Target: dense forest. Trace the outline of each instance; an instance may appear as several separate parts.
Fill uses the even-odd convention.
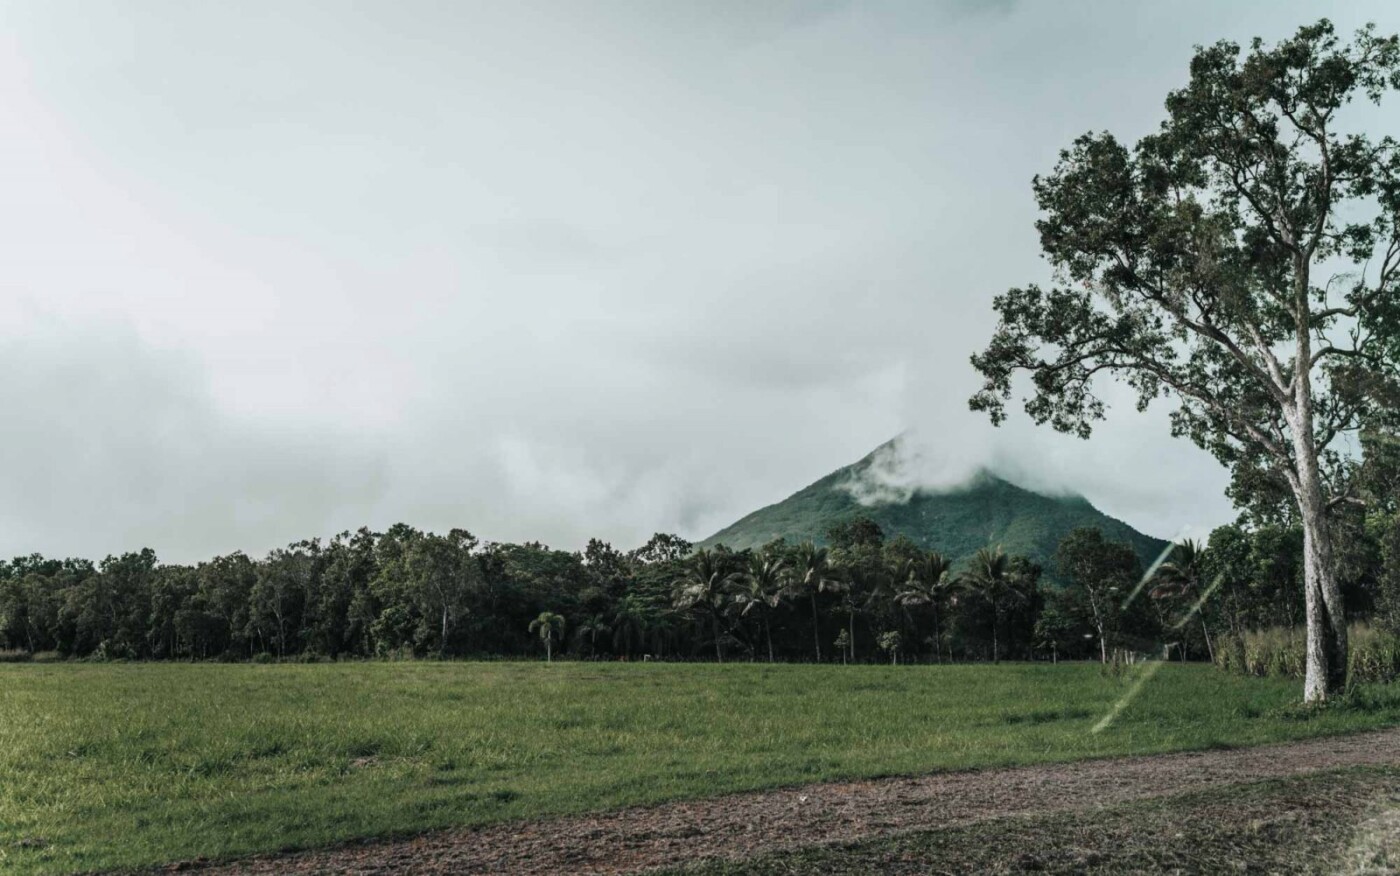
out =
[[[1209,660],[1253,630],[1296,626],[1303,620],[1302,535],[1289,521],[1221,527],[1204,544],[1177,544],[1156,568],[1147,570],[1131,544],[1109,540],[1096,528],[1071,531],[1046,565],[990,547],[958,564],[901,536],[888,539],[876,521],[858,516],[831,527],[825,546],[776,540],[756,550],[700,549],[674,535],[658,534],[638,549],[623,552],[594,539],[583,552],[556,551],[540,544],[483,543],[463,529],[437,535],[400,524],[378,534],[367,529],[281,548],[258,560],[237,552],[195,565],[164,565],[150,549],[93,561],[29,556],[0,564],[0,645],[13,659],[47,653],[69,658],[234,660],[563,656],[575,659],[747,660],[925,662],[1012,659],[1109,659],[1124,652]],[[1391,514],[1352,517],[1338,566],[1354,613],[1390,630],[1400,618],[1400,520]]]

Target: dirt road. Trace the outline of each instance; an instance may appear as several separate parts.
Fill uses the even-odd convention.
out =
[[[905,831],[955,826],[1001,816],[1042,814],[1157,797],[1235,783],[1294,776],[1350,766],[1400,764],[1400,727],[1384,731],[1254,748],[1122,758],[1073,763],[810,785],[580,816],[433,833],[410,839],[366,843],[296,854],[260,857],[199,869],[203,874],[270,873],[423,874],[627,874],[710,859],[741,859],[768,852],[815,844],[869,839]]]

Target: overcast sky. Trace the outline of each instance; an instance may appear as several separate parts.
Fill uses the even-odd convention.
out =
[[[1223,473],[1209,456],[1168,436],[1165,406],[1141,416],[1124,402],[1090,443],[1014,420],[998,431],[965,406],[978,381],[966,360],[992,333],[992,296],[1048,275],[1037,249],[1030,182],[1073,137],[1092,127],[1133,139],[1157,125],[1165,92],[1183,82],[1193,43],[1281,37],[1324,14],[1348,32],[1367,20],[1400,31],[1400,8],[1392,2],[693,2],[35,2],[0,2],[0,551],[99,556],[147,545],[172,562],[241,549],[257,554],[298,538],[396,522],[576,548],[595,535],[629,548],[659,529],[699,538],[911,429],[921,449],[920,478],[946,485],[987,464],[1034,488],[1076,491],[1141,529],[1164,537],[1230,520]]]

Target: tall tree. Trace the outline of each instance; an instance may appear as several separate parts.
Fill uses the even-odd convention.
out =
[[[566,626],[566,622],[564,617],[556,613],[545,611],[531,621],[528,628],[529,632],[538,636],[545,646],[546,650],[547,662],[552,662],[552,649],[553,643],[556,638],[562,639]]]
[[[740,618],[756,616],[763,630],[769,662],[775,661],[769,614],[782,603],[786,589],[788,577],[784,558],[772,553],[757,553],[750,556],[747,569],[740,576],[733,595],[733,605]]]
[[[1201,629],[1210,661],[1215,662],[1214,650],[1205,616],[1203,599],[1206,595],[1204,589],[1204,546],[1189,538],[1174,546],[1168,560],[1159,566],[1154,576],[1154,586],[1149,595],[1154,599],[1167,599],[1181,602],[1188,612],[1177,623],[1182,626],[1190,617],[1190,612],[1199,615]]]
[[[961,585],[987,602],[992,612],[992,624],[993,662],[999,662],[999,630],[1005,609],[1011,605],[1028,601],[1029,597],[1025,590],[1025,580],[1011,559],[1000,547],[979,549],[961,579]]]
[[[887,593],[892,575],[884,553],[885,534],[880,526],[872,519],[862,516],[834,525],[828,529],[827,538],[831,545],[831,564],[836,573],[833,589],[839,594],[847,617],[848,629],[847,649],[852,663],[856,658],[856,618],[863,608],[879,608],[882,594]]]
[[[940,608],[951,592],[956,581],[952,573],[951,562],[937,551],[930,551],[902,566],[902,583],[895,596],[895,601],[902,606],[928,606],[932,609],[933,631],[932,635],[936,660],[942,661],[941,647],[942,631]]]
[[[816,662],[821,663],[820,620],[817,599],[819,593],[831,591],[840,585],[830,566],[828,548],[815,546],[810,540],[797,546],[789,590],[796,596],[806,596],[809,600],[812,618]]]
[[[710,622],[717,662],[723,662],[723,646],[724,632],[722,626],[725,606],[729,601],[730,591],[736,576],[731,566],[731,556],[723,551],[703,549],[695,553],[687,565],[685,576],[676,582],[673,600],[677,608],[699,609]]]
[[[657,626],[657,610],[651,603],[639,594],[629,593],[618,600],[612,621],[613,641],[614,648],[621,648],[624,656],[631,658],[635,645],[645,646],[646,636]]]
[[[1017,372],[1029,373],[1035,391],[1024,407],[1035,421],[1087,437],[1106,409],[1093,384],[1100,373],[1127,380],[1144,408],[1157,397],[1174,398],[1173,434],[1189,437],[1233,470],[1233,495],[1240,503],[1289,496],[1305,533],[1307,645],[1305,701],[1323,701],[1345,683],[1346,614],[1334,569],[1330,515],[1340,505],[1357,499],[1354,456],[1341,450],[1349,433],[1390,425],[1400,411],[1376,400],[1395,397],[1400,346],[1400,153],[1394,140],[1350,133],[1343,111],[1356,97],[1377,101],[1400,84],[1400,41],[1365,28],[1345,45],[1324,19],[1274,47],[1255,39],[1246,55],[1229,41],[1196,49],[1187,86],[1168,95],[1166,122],[1130,150],[1109,134],[1085,134],[1063,153],[1051,176],[1035,179],[1041,245],[1061,284],[1011,290],[994,301],[1001,322],[987,349],[972,360],[987,382],[970,404],[1001,423]]]
[[[1128,543],[1105,540],[1101,530],[1090,527],[1081,527],[1072,531],[1058,546],[1055,558],[1060,576],[1067,584],[1072,596],[1078,596],[1087,620],[1098,639],[1101,661],[1107,664],[1110,643],[1120,628],[1126,603],[1140,576],[1141,564],[1139,557]]]
[[[611,632],[611,627],[605,615],[600,614],[586,615],[583,620],[575,629],[575,638],[580,644],[587,641],[589,654],[596,656],[597,650],[597,638],[600,633],[605,634]]]
[[[414,541],[407,552],[407,568],[416,591],[422,602],[425,617],[434,617],[437,622],[438,655],[442,658],[448,650],[452,622],[470,612],[468,598],[476,565],[470,554],[479,544],[475,536],[463,529],[453,528],[446,537],[426,533]]]

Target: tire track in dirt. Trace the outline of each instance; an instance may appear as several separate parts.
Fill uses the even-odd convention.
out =
[[[282,855],[259,856],[211,866],[173,865],[163,871],[193,869],[204,874],[339,873],[372,876],[383,874],[609,874],[632,873],[712,859],[736,860],[810,845],[872,839],[901,832],[958,826],[996,817],[1043,814],[1134,801],[1221,786],[1355,766],[1400,765],[1400,727],[1381,731],[1250,748],[1139,756],[1067,763],[808,785],[575,816],[435,832],[406,839],[377,841]]]

